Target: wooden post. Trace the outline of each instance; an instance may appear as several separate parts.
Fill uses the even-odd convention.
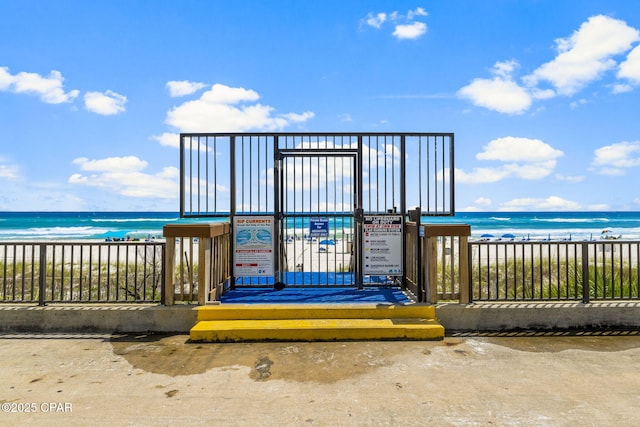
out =
[[[462,304],[464,299],[469,300],[468,269],[468,252],[467,239],[471,234],[471,229],[469,225],[463,224],[446,224],[432,225],[425,225],[425,235],[427,238],[427,255],[428,299],[428,303],[435,304],[438,300],[438,295],[437,270],[438,266],[437,249],[437,238],[446,236],[459,237],[459,272],[460,276],[459,281],[459,299]]]
[[[430,236],[426,238],[427,246],[427,260],[426,264],[427,268],[427,277],[426,302],[433,304],[437,303],[438,288],[437,277],[437,236]]]
[[[210,264],[210,256],[211,252],[210,248],[211,244],[209,238],[200,238],[198,250],[198,305],[205,305],[208,300],[208,294],[211,287],[209,270]]]
[[[174,305],[174,299],[175,287],[174,283],[175,277],[175,259],[176,255],[175,251],[176,245],[176,241],[175,237],[167,237],[166,239],[165,266],[164,289],[164,300],[166,306]]]
[[[211,223],[209,224],[168,224],[163,227],[163,234],[167,242],[167,249],[165,263],[166,274],[165,281],[165,305],[172,305],[174,301],[174,294],[175,290],[174,279],[176,238],[180,238],[182,243],[185,238],[190,238],[190,255],[193,250],[193,238],[199,238],[198,256],[198,304],[203,305],[212,300],[219,299],[218,284],[213,281],[222,281],[220,277],[221,271],[230,272],[230,259],[228,254],[217,254],[221,259],[213,260],[214,252],[213,248],[214,238],[225,239],[227,243],[231,226],[227,223]],[[192,273],[189,273],[189,280],[192,284]],[[193,295],[193,288],[189,294]]]
[[[459,243],[458,251],[459,257],[459,302],[462,304],[469,304],[470,300],[469,289],[469,270],[468,247],[468,236],[459,236]]]

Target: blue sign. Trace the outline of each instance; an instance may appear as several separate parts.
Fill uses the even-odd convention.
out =
[[[327,237],[329,234],[329,218],[310,218],[310,228],[309,237]]]

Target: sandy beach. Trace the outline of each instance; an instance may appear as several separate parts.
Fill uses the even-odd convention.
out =
[[[285,247],[286,261],[286,267],[288,271],[309,271],[332,272],[348,271],[350,265],[351,255],[351,243],[343,239],[289,239],[286,243]]]

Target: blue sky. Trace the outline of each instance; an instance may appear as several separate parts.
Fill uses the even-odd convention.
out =
[[[354,1],[60,1],[0,0],[0,210],[126,211],[178,211],[179,132],[262,131],[313,132],[454,132],[456,140],[456,205],[457,211],[640,210],[640,2],[626,0]]]

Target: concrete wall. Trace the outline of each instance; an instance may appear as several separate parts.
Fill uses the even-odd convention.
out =
[[[156,305],[52,305],[43,307],[27,305],[0,305],[0,332],[108,332],[176,332],[187,333],[195,323],[197,314],[195,306],[183,305],[166,306]]]
[[[478,303],[466,305],[452,303],[436,305],[436,315],[445,330],[474,331],[493,331],[523,329],[626,328],[640,328],[640,300],[630,302],[598,302],[586,304],[573,302],[569,303],[556,302],[546,303]]]
[[[436,316],[446,331],[495,331],[525,329],[537,329],[640,328],[640,301],[635,302],[577,303],[481,303],[466,305],[453,303],[436,305]],[[30,305],[0,305],[0,332],[172,332],[187,333],[196,322],[196,306],[186,305],[163,306],[159,305],[53,305],[42,307]]]

